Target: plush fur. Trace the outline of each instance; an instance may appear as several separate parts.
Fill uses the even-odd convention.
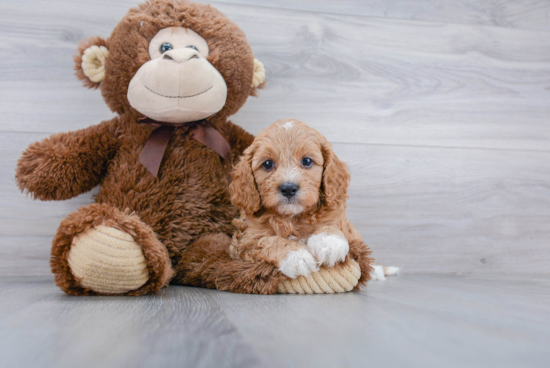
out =
[[[349,257],[356,260],[362,269],[358,287],[364,285],[370,278],[372,260],[370,251],[346,216],[347,190],[350,178],[347,166],[337,158],[325,137],[303,123],[291,120],[280,120],[261,132],[250,147],[246,149],[243,157],[235,169],[230,187],[232,202],[242,210],[241,219],[235,222],[238,228],[230,248],[230,254],[233,259],[251,262],[265,262],[273,265],[292,278],[312,272],[316,270],[312,262],[312,254],[318,263],[331,267]],[[295,195],[288,198],[282,194],[280,186],[285,183],[295,183],[299,188]],[[310,167],[304,164],[303,158],[310,158],[313,162]],[[265,162],[273,163],[266,167]]]
[[[266,294],[273,294],[277,292],[277,286],[280,281],[287,278],[279,272],[276,266],[268,262],[250,262],[233,260],[229,256],[228,250],[232,239],[224,234],[215,234],[213,235],[206,235],[187,248],[183,253],[182,260],[176,268],[176,276],[174,281],[179,284],[183,284],[241,293]]]
[[[254,56],[243,32],[218,11],[210,6],[175,0],[151,0],[129,11],[106,41],[96,36],[81,44],[75,59],[76,74],[86,87],[99,88],[107,104],[118,117],[78,131],[56,134],[42,141],[31,144],[19,160],[16,171],[16,180],[20,189],[41,200],[63,200],[79,195],[99,185],[100,189],[94,204],[81,208],[63,221],[53,242],[51,264],[57,285],[67,293],[75,295],[98,294],[82,287],[71,274],[67,259],[72,239],[91,227],[99,225],[111,226],[131,234],[142,247],[151,278],[142,288],[124,293],[128,295],[140,295],[155,292],[169,281],[242,292],[275,293],[277,281],[277,269],[268,264],[254,264],[233,261],[222,252],[229,247],[228,237],[235,231],[230,221],[239,213],[230,201],[228,188],[230,167],[213,151],[190,137],[188,127],[178,128],[170,140],[157,179],[139,163],[140,152],[154,127],[138,123],[143,116],[131,107],[127,98],[128,84],[141,65],[149,59],[147,49],[149,41],[161,29],[172,26],[191,28],[207,41],[210,51],[207,59],[222,75],[228,87],[228,97],[223,109],[207,120],[207,124],[218,130],[231,145],[231,160],[235,163],[254,137],[226,119],[235,113],[256,90],[251,86],[254,66]],[[81,65],[83,51],[92,44],[109,48],[104,81],[94,84],[83,73]]]

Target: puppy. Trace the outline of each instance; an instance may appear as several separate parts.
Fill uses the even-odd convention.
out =
[[[364,284],[370,278],[372,260],[370,251],[346,216],[346,206],[347,192],[350,176],[347,166],[337,158],[325,137],[304,123],[294,120],[279,120],[260,133],[244,154],[232,173],[233,178],[230,188],[232,203],[241,209],[241,217],[233,222],[237,229],[230,247],[230,258],[251,261],[263,261],[276,265],[282,274],[294,278],[317,271],[321,265],[331,267],[349,257],[356,260],[362,269],[358,287]]]

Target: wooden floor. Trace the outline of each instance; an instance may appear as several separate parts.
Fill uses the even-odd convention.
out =
[[[0,278],[0,362],[3,367],[293,367],[408,367],[413,368],[492,367],[547,368],[550,361],[550,277],[447,276],[443,275],[407,275],[369,284],[366,290],[339,295],[294,296],[290,295],[264,296],[243,295],[186,287],[169,287],[156,296],[134,298],[122,297],[70,297],[59,291],[48,277]]]

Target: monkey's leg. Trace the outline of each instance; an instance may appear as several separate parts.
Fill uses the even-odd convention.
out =
[[[277,286],[280,280],[287,277],[280,273],[275,265],[263,261],[251,262],[231,259],[228,252],[231,238],[225,234],[206,234],[187,247],[182,253],[182,257],[176,268],[176,275],[172,281],[177,284],[190,285],[240,293],[265,294],[273,294],[277,292]]]
[[[72,295],[142,295],[156,292],[168,283],[173,274],[169,257],[165,246],[159,242],[153,230],[136,216],[119,210],[107,204],[91,204],[75,211],[62,221],[52,244],[50,265],[55,276],[55,283],[65,292]]]

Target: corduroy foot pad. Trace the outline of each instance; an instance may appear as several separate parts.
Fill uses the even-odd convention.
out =
[[[97,226],[75,238],[72,243],[68,259],[68,263],[72,273],[79,281],[82,286],[103,294],[118,294],[137,289],[146,283],[149,278],[146,261],[140,246],[134,240],[132,236],[115,228],[104,226]]]
[[[346,263],[330,268],[322,266],[318,271],[307,276],[300,276],[295,279],[287,280],[283,281],[278,284],[278,293],[285,294],[309,294],[332,293],[338,293],[350,291],[356,286],[361,275],[361,270],[359,264],[354,260],[350,260]]]

